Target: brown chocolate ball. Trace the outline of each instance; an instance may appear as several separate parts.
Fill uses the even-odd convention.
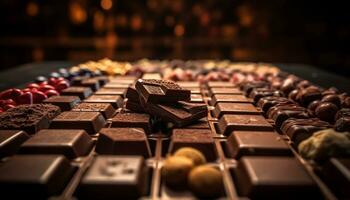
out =
[[[318,118],[324,121],[330,122],[334,122],[335,116],[338,110],[338,107],[332,103],[328,102],[321,102],[317,108],[316,107],[315,113]]]
[[[194,166],[194,164],[191,159],[181,156],[172,156],[167,158],[164,162],[163,167],[161,172],[166,184],[171,187],[176,188],[178,188],[183,187],[187,185],[187,180],[189,172],[191,171]]]
[[[332,103],[338,107],[339,109],[341,105],[341,100],[339,96],[334,94],[330,94],[325,96],[324,96],[321,101],[322,102],[328,102]]]
[[[195,166],[201,165],[206,163],[206,159],[202,152],[201,152],[196,149],[188,147],[184,147],[179,149],[174,153],[174,156],[181,156],[186,157],[190,159],[191,159]]]
[[[316,100],[312,102],[308,105],[308,108],[313,114],[320,103],[320,101],[318,100]]]
[[[223,182],[223,178],[221,173],[220,170],[214,167],[207,165],[202,165],[192,169],[189,175],[188,179],[188,183],[191,190],[198,197],[207,199],[208,198],[216,198],[221,196],[224,190]]]
[[[321,99],[322,97],[321,92],[319,88],[314,86],[311,86],[301,90],[300,91],[297,96],[296,99],[302,106],[308,106],[312,101]]]

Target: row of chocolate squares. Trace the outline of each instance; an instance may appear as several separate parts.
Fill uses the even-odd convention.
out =
[[[24,131],[4,130],[0,130],[1,142],[1,157],[9,156],[18,153],[32,154],[37,153],[39,154],[44,153],[62,154],[71,159],[87,155],[91,150],[94,145],[93,139],[83,130],[75,129],[44,129],[30,137]],[[155,154],[155,145],[153,136],[147,136],[143,129],[134,127],[126,128],[104,128],[99,131],[95,152],[102,154],[133,155],[142,155],[146,158],[151,157]],[[242,156],[247,155],[277,155],[292,156],[292,152],[281,136],[272,131],[234,131],[223,144],[227,158],[233,158],[238,159]],[[169,137],[163,136],[163,147],[162,151],[164,156],[168,152],[172,152],[182,146],[188,146],[198,149],[203,152],[209,161],[213,161],[218,159],[218,154],[214,142],[214,135],[210,129],[187,129],[173,129]]]
[[[101,155],[90,157],[92,160],[88,162],[88,169],[84,172],[80,166],[70,162],[65,157],[57,155],[17,155],[10,158],[0,165],[0,185],[4,199],[8,199],[28,197],[39,199],[47,199],[48,197],[61,195],[67,187],[76,191],[72,194],[80,199],[108,199],[115,198],[136,199],[142,197],[149,196],[152,179],[152,175],[155,169],[147,166],[143,157],[139,156],[127,156]],[[323,198],[320,190],[315,182],[304,169],[301,163],[292,157],[270,156],[244,156],[238,162],[238,166],[230,168],[232,173],[227,177],[229,181],[232,181],[240,197],[248,197],[252,199],[293,199],[297,198],[304,199],[321,199]],[[333,158],[324,169],[324,175],[327,180],[333,182],[335,187],[342,187],[337,189],[345,189],[344,186],[336,182],[340,178],[344,180],[338,173],[344,175],[344,168],[349,173],[349,163],[343,160]],[[165,187],[164,180],[160,182],[161,191],[159,198],[166,197],[170,199],[189,198],[195,197],[188,195],[183,195],[183,191],[175,190]],[[224,198],[228,195],[226,190],[220,195]],[[78,180],[77,188],[71,183]],[[81,176],[77,176],[77,171],[85,173]]]

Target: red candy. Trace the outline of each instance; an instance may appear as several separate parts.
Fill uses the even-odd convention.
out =
[[[16,100],[17,104],[32,104],[33,102],[33,94],[30,92],[24,92],[23,94],[18,97],[17,98]]]
[[[45,92],[45,95],[47,95],[47,97],[56,96],[60,95],[59,94],[56,90],[49,90]]]
[[[21,95],[22,93],[23,92],[19,89],[9,89],[7,90],[6,90],[0,93],[0,99],[14,99]]]
[[[34,91],[33,93],[32,91],[33,99],[33,103],[40,103],[48,97],[42,92],[40,91]]]
[[[62,81],[60,81],[56,84],[58,85],[55,85],[56,90],[60,92],[61,91],[69,87],[69,84],[64,80]]]
[[[57,79],[55,78],[50,78],[48,81],[49,86],[50,85],[54,85],[52,86],[56,85],[57,81]]]

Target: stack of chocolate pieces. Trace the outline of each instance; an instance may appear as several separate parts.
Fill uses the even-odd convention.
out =
[[[181,127],[192,124],[201,118],[206,117],[208,113],[207,106],[202,103],[191,103],[191,90],[184,89],[174,82],[164,80],[150,79],[139,79],[134,86],[129,87],[126,94],[127,99],[126,108],[135,112],[146,112],[155,118],[162,121],[172,123],[177,127]]]

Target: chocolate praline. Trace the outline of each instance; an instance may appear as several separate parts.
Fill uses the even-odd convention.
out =
[[[324,103],[320,103],[318,107],[316,108],[315,113],[318,118],[325,121],[329,122],[333,122],[336,114],[338,110],[338,107],[332,103],[328,102],[322,102]]]
[[[325,96],[324,96],[321,101],[322,102],[328,102],[332,103],[338,107],[339,109],[341,105],[341,100],[339,96],[334,94],[330,94]]]

